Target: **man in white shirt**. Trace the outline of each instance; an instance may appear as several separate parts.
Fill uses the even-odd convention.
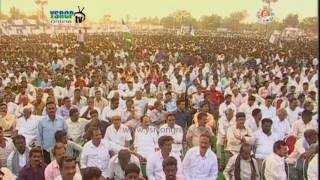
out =
[[[187,180],[208,180],[217,179],[218,175],[218,165],[217,158],[214,152],[210,149],[211,145],[211,136],[207,133],[205,133],[200,136],[199,145],[188,150],[184,158],[183,163],[183,173],[185,176]]]
[[[236,124],[235,116],[234,115],[234,111],[231,109],[227,109],[225,112],[225,117],[222,117],[219,119],[217,137],[217,155],[219,167],[220,170],[224,169],[225,164],[227,163],[225,160],[225,158],[222,158],[222,149],[224,149],[226,145],[227,141],[227,137],[226,136],[228,128]],[[222,161],[223,160],[225,161]]]
[[[253,132],[255,132],[261,128],[261,124],[262,116],[261,110],[258,108],[257,108],[252,111],[252,116],[247,118],[247,120],[245,122],[245,126]]]
[[[102,96],[102,92],[104,91],[97,90],[95,93],[95,97],[94,102],[95,106],[99,108],[100,110],[100,112],[102,112],[104,108],[108,105],[108,101],[103,97]]]
[[[179,158],[180,157],[182,148],[183,138],[183,128],[175,123],[176,121],[174,114],[170,113],[167,116],[166,124],[162,125],[159,129],[159,137],[164,136],[164,135],[171,136],[174,140],[173,144],[172,145],[172,153],[176,154]]]
[[[81,141],[83,137],[85,129],[85,127],[90,121],[83,118],[79,118],[79,113],[78,109],[74,108],[70,110],[69,115],[70,113],[70,119],[69,117],[66,121],[68,128],[68,133],[70,136],[71,140],[77,143],[81,143]]]
[[[237,108],[236,107],[232,102],[231,100],[232,96],[233,95],[227,94],[225,96],[225,100],[221,105],[220,103],[219,109],[219,113],[220,117],[226,116],[225,115],[225,110],[230,108],[234,110],[233,111],[236,113],[237,112]]]
[[[56,86],[56,80],[52,80],[51,83],[52,88],[54,95],[54,97],[56,98],[56,102],[58,99],[62,99],[64,97],[65,93],[65,89],[59,86]]]
[[[128,81],[127,83],[127,87],[125,91],[122,95],[124,99],[130,99],[134,97],[136,92],[136,90],[133,85],[133,82],[132,81]]]
[[[148,101],[146,97],[143,97],[143,95],[141,91],[142,90],[138,90],[137,92],[136,90],[135,97],[133,100],[134,102],[134,108],[137,109],[137,110],[141,116],[142,115],[145,114],[146,111],[148,106]]]
[[[251,116],[253,109],[258,108],[258,107],[255,103],[256,98],[253,96],[249,96],[248,98],[248,102],[245,102],[239,107],[238,112],[244,112],[247,118]]]
[[[122,111],[121,110],[119,106],[119,99],[117,98],[112,98],[110,102],[110,106],[106,106],[103,110],[101,116],[101,120],[109,122],[111,122],[113,116],[118,115],[120,116]]]
[[[180,175],[182,174],[182,168],[181,161],[180,157],[175,156],[171,151],[172,150],[172,146],[173,138],[170,136],[163,136],[158,139],[158,144],[160,149],[161,150],[156,152],[147,159],[146,169],[146,173],[148,178],[148,180],[157,180],[164,179],[165,177],[165,173],[164,175],[162,164],[164,159],[169,158],[167,157],[171,156],[177,159],[178,163],[178,170],[177,174]]]
[[[251,156],[252,146],[249,144],[245,143],[241,146],[239,155],[235,155],[230,158],[226,167],[223,172],[224,176],[226,180],[233,180],[237,179],[246,180],[250,180],[254,179],[258,180],[260,179],[260,175],[258,166],[256,161],[257,160],[252,157]]]
[[[265,104],[260,107],[262,115],[262,118],[269,118],[274,121],[274,120],[276,116],[276,109],[272,104],[272,98],[271,96],[267,96],[265,99]]]
[[[286,110],[288,114],[288,120],[291,126],[295,123],[294,122],[298,120],[299,118],[299,112],[300,114],[302,110],[299,106],[298,108],[298,100],[296,98],[292,98],[289,102],[289,107],[286,108]]]
[[[163,106],[161,102],[162,101],[156,101],[154,104],[154,109],[149,113],[150,121],[151,119],[151,124],[157,128],[157,129],[163,124],[164,124],[166,117],[167,112],[163,110]]]
[[[21,117],[17,120],[15,130],[16,128],[17,133],[22,135],[25,137],[27,146],[29,146],[31,142],[36,142],[37,138],[38,128],[39,121],[40,121],[42,117],[40,116],[33,115],[31,114],[32,112],[31,108],[27,108],[29,107],[23,109],[23,116]]]
[[[262,178],[264,178],[267,180],[288,180],[289,175],[288,174],[288,165],[285,159],[288,153],[288,148],[287,144],[283,141],[279,141],[275,142],[273,146],[273,153],[268,156],[265,160],[264,167],[262,167]]]
[[[136,164],[141,170],[140,165],[139,158],[134,155],[133,155],[127,150],[123,149],[119,151],[118,155],[113,156],[110,160],[107,172],[107,177],[110,179],[119,180],[123,180],[125,177],[125,172],[124,172],[126,168],[129,163],[133,163]],[[140,175],[142,175],[141,172],[140,170]]]
[[[262,163],[262,162],[266,157],[272,153],[272,145],[279,139],[277,135],[271,132],[272,120],[268,118],[264,118],[263,120],[262,118],[262,128],[254,133],[255,140],[254,144],[255,152],[255,158],[257,159],[257,163],[260,171]]]
[[[318,127],[318,122],[316,120],[312,119],[312,115],[313,115],[311,111],[305,110],[301,113],[301,115],[302,119],[299,120],[294,123],[292,129],[292,134],[298,138],[296,139],[303,137],[303,134],[305,130],[310,129],[317,129]]]
[[[130,142],[132,139],[131,134],[129,129],[126,125],[122,124],[121,123],[121,117],[119,116],[113,116],[112,119],[112,125],[111,125],[108,127],[107,127],[104,139],[107,140],[124,147],[129,147]]]
[[[94,167],[98,167],[102,172],[102,176],[107,179],[107,173],[110,157],[110,153],[116,153],[122,149],[124,148],[112,142],[106,141],[107,140],[102,140],[102,136],[101,131],[99,127],[96,127],[92,129],[91,134],[91,140],[86,143],[83,148],[83,150],[81,154],[81,158],[80,162],[81,168]]]
[[[278,96],[281,94],[280,87],[281,89],[282,83],[280,83],[280,77],[277,75],[274,80],[270,85],[271,94],[273,97]]]
[[[246,143],[252,144],[254,143],[254,139],[253,134],[250,129],[246,128],[244,125],[246,117],[246,115],[242,112],[238,112],[236,115],[236,123],[235,125],[228,128],[227,135],[227,144],[225,153],[227,153],[227,156],[230,157],[235,154],[237,154],[240,152],[240,148],[242,144],[248,142]]]
[[[309,163],[308,165],[307,174],[307,179],[310,180],[318,180],[319,172],[319,168],[318,170],[319,164],[319,147],[317,147],[316,153]]]
[[[16,135],[13,139],[14,147],[15,145],[15,150],[12,152],[10,154],[7,160],[7,167],[11,170],[14,175],[18,177],[19,175],[20,170],[26,165],[29,160],[29,150],[26,146],[26,144],[25,137],[21,135]]]
[[[88,104],[88,105],[81,108],[80,111],[80,115],[81,117],[89,120],[91,118],[90,113],[94,110],[96,110],[98,112],[98,116],[100,119],[101,112],[99,108],[95,106],[94,101],[94,97],[89,97],[87,102]]]
[[[243,97],[242,96],[239,92],[239,89],[236,87],[235,86],[232,90],[232,95],[231,93],[232,97],[231,100],[234,105],[235,105],[237,109],[239,108],[243,101]]]
[[[288,116],[285,108],[282,108],[277,111],[277,116],[275,120],[274,119],[272,129],[273,133],[279,134],[278,135],[280,139],[284,139],[285,137],[291,133],[291,127],[289,122],[287,118],[287,116]]]
[[[293,164],[297,163],[297,160],[300,159],[301,156],[305,158],[309,156],[310,154],[310,150],[312,145],[318,144],[318,134],[317,130],[313,129],[309,129],[304,132],[304,136],[298,140],[295,144],[295,146],[293,152],[289,155],[288,159],[288,163]]]

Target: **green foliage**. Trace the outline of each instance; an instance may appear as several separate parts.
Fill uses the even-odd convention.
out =
[[[297,27],[299,24],[299,18],[298,14],[290,14],[286,16],[287,17],[283,19],[283,23],[285,27]]]

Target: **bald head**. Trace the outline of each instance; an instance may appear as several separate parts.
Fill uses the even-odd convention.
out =
[[[277,115],[281,121],[285,119],[287,116],[288,115],[287,112],[285,108],[282,108],[277,111]]]

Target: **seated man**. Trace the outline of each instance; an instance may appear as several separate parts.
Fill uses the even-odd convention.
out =
[[[120,150],[119,153],[111,158],[109,163],[107,173],[107,177],[110,179],[119,180],[124,179],[125,175],[125,172],[124,172],[129,163],[133,163],[137,165],[139,168],[140,170],[140,163],[138,157],[134,156],[136,155],[129,154],[131,153],[127,150],[123,149],[124,150]],[[140,171],[140,176],[142,175]]]
[[[300,157],[300,156],[304,156],[302,157],[305,158],[310,155],[309,154],[308,150],[310,149],[311,145],[319,143],[318,142],[318,134],[317,130],[313,129],[309,129],[304,132],[304,137],[300,138],[295,144],[295,147],[292,153],[290,154],[288,158],[288,162],[291,164],[295,164],[296,162]]]
[[[82,180],[81,174],[78,172],[77,171],[77,164],[75,159],[70,157],[68,157],[64,159],[61,164],[61,175],[60,175],[53,180],[68,180],[66,179],[75,180]]]
[[[273,180],[277,179],[281,180],[285,180],[289,179],[288,169],[288,165],[285,159],[287,155],[288,151],[288,147],[285,142],[280,140],[280,141],[275,142],[273,146],[273,153],[268,156],[265,161],[265,165],[262,169],[262,171],[261,176],[267,180]]]
[[[236,177],[238,177],[241,179],[245,180],[254,179],[258,180],[260,177],[258,168],[257,163],[255,159],[251,157],[252,146],[247,143],[243,143],[240,149],[240,154],[235,155],[230,158],[225,169],[223,173],[226,180],[230,180],[237,179]]]
[[[35,180],[35,177],[37,177],[37,179],[36,180],[45,180],[44,171],[45,173],[45,166],[46,166],[42,161],[42,150],[39,148],[34,148],[30,150],[29,155],[29,160],[28,164],[21,169],[18,179],[25,180]]]
[[[142,177],[138,175],[140,175],[140,170],[139,166],[134,163],[130,163],[126,166],[125,173],[125,180],[146,180]]]
[[[108,166],[110,159],[110,154],[119,152],[120,150],[124,148],[112,142],[103,140],[102,138],[102,134],[99,126],[91,130],[91,140],[86,143],[83,148],[83,150],[81,154],[81,161],[80,159],[81,168],[94,167],[98,167],[102,172],[102,176],[107,179],[107,174]]]
[[[147,160],[146,171],[148,179],[149,180],[157,180],[164,179],[165,177],[165,173],[164,175],[162,164],[164,159],[165,159],[170,156],[172,156],[176,158],[178,162],[178,174],[181,174],[181,159],[171,152],[173,140],[174,139],[170,136],[163,136],[158,139],[158,142],[160,150],[151,155]]]
[[[66,149],[66,153],[67,157],[71,157],[77,160],[78,161],[80,160],[80,156],[82,149],[82,147],[74,142],[67,139],[67,133],[64,131],[58,130],[55,134],[55,140],[57,143],[61,143],[65,145]]]
[[[13,133],[14,127],[15,129],[16,120],[15,116],[12,114],[8,113],[8,111],[7,104],[3,103],[0,103],[0,126],[2,127],[3,131],[5,137],[11,137]]]
[[[66,149],[64,144],[60,143],[56,143],[53,148],[52,152],[54,157],[55,157],[55,160],[51,161],[51,163],[46,166],[44,174],[45,174],[45,179],[48,180],[53,180],[59,176],[60,176],[60,166],[65,158],[66,158]]]
[[[13,138],[13,142],[15,147],[15,151],[11,152],[7,160],[7,167],[11,170],[14,175],[18,177],[21,169],[27,164],[29,156],[29,150],[26,146],[26,142],[25,137],[21,135],[18,135]]]
[[[82,179],[85,180],[100,180],[102,177],[102,173],[100,169],[96,167],[88,167],[86,168],[81,171],[82,173]]]
[[[238,112],[236,115],[236,124],[228,128],[227,135],[227,145],[225,150],[226,156],[231,157],[231,156],[239,153],[240,152],[240,148],[243,143],[247,143],[252,144],[254,143],[254,138],[252,133],[250,129],[246,128],[244,125],[246,118],[246,117],[245,113],[241,112]]]
[[[203,112],[197,115],[198,123],[198,125],[194,124],[190,126],[187,132],[186,137],[187,142],[189,147],[191,147],[198,146],[199,144],[200,135],[206,132],[213,136],[213,133],[211,128],[206,126],[207,117],[207,113]]]
[[[208,132],[205,133],[200,135],[199,142],[199,146],[196,146],[188,150],[183,160],[183,173],[186,177],[189,180],[208,180],[217,179],[218,177],[218,165],[217,158],[215,154],[211,149],[212,137]]]
[[[126,125],[122,124],[121,123],[121,116],[117,116],[117,115],[112,117],[112,125],[111,125],[106,129],[106,133],[105,134],[104,139],[112,142],[121,146],[128,147],[129,147],[130,142],[132,139],[129,128]]]
[[[165,178],[162,180],[184,180],[187,179],[183,176],[177,175],[177,169],[178,171],[177,164],[177,160],[173,157],[169,157],[165,159],[162,164],[164,173],[165,173]]]

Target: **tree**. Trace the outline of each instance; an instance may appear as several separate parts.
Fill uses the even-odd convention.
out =
[[[26,16],[23,12],[19,11],[21,10],[15,7],[11,7],[13,8],[10,8],[9,15],[10,13],[10,20],[22,19],[26,17]]]
[[[158,17],[153,17],[155,18],[150,17],[146,18],[147,17],[145,17],[141,18],[137,23],[139,24],[148,25],[159,25],[160,23],[160,21]]]
[[[286,18],[284,20],[283,18],[283,23],[285,27],[297,27],[299,24],[299,18],[298,14],[288,14]]]
[[[163,25],[166,27],[183,26],[190,26],[196,27],[198,26],[198,22],[197,21],[192,15],[190,12],[184,10],[181,10],[174,12],[170,14],[166,17],[162,18],[160,21],[161,25]]]
[[[41,18],[43,21],[46,17],[44,13],[44,6],[47,5],[48,1],[46,0],[35,0],[35,4],[39,5],[41,9]]]
[[[307,17],[303,19],[300,24],[300,27],[305,30],[308,31],[315,33],[318,31],[318,17]]]
[[[276,20],[274,20],[269,23],[268,24],[268,31],[273,32],[275,30],[282,30],[283,28],[283,24],[280,22]]]
[[[214,30],[215,29],[220,27],[222,22],[222,17],[218,15],[213,14],[210,16],[202,16],[200,19],[200,23],[199,21],[201,28]]]
[[[276,3],[278,1],[276,0],[262,0],[262,2],[269,3]]]
[[[9,16],[3,13],[0,13],[0,19],[3,20],[8,20],[9,18]]]
[[[169,28],[173,28],[176,26],[175,22],[175,18],[172,16],[169,16],[161,18],[160,23],[162,25],[165,27]]]
[[[223,23],[225,27],[234,31],[240,30],[239,29],[239,28],[241,24],[242,21],[245,20],[248,14],[247,11],[243,10],[245,11],[241,11],[230,13],[232,14],[228,15],[230,16],[223,19]]]

